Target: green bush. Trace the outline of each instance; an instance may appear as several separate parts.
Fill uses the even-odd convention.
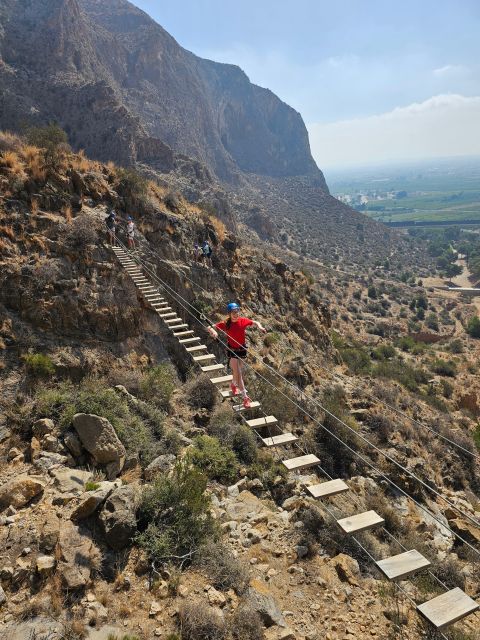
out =
[[[457,339],[452,340],[448,346],[448,349],[451,353],[456,354],[460,354],[464,352],[464,348],[462,339],[457,338]]]
[[[234,431],[232,439],[232,449],[240,462],[246,464],[252,464],[257,460],[258,454],[258,449],[255,436],[250,428],[244,425],[240,425]]]
[[[428,380],[428,374],[422,369],[417,369],[406,363],[399,360],[395,360],[391,361],[386,361],[378,363],[372,370],[372,375],[381,378],[393,379],[399,382],[410,391],[417,391],[420,384],[425,384]]]
[[[138,407],[130,406],[127,400],[112,389],[106,386],[103,380],[95,378],[86,378],[78,385],[74,385],[70,382],[63,382],[55,386],[41,389],[36,395],[36,415],[40,417],[49,416],[55,420],[63,432],[71,426],[73,416],[77,413],[83,413],[99,415],[109,420],[129,454],[134,454],[138,455],[143,466],[148,465],[156,456],[165,451],[164,433],[160,415],[152,410],[146,408],[146,403],[139,403]]]
[[[469,321],[467,325],[467,332],[471,337],[476,338],[480,338],[480,318],[477,316],[473,316]]]
[[[29,353],[24,356],[24,359],[27,371],[30,376],[38,379],[51,377],[55,372],[55,367],[51,358],[46,355],[39,353]]]
[[[270,347],[279,342],[280,338],[280,334],[276,332],[268,332],[264,337],[264,344],[266,347]]]
[[[155,366],[144,373],[142,380],[140,382],[140,397],[151,402],[156,405],[166,409],[169,407],[170,400],[175,387],[175,374],[170,364],[161,364]]]
[[[368,291],[367,294],[369,298],[373,299],[377,299],[378,297],[378,293],[376,287],[373,285],[372,285],[368,287]]]
[[[143,493],[139,513],[139,533],[136,539],[137,543],[145,550],[151,560],[157,562],[170,561],[182,564],[192,559],[200,546],[207,540],[216,539],[218,532],[217,526],[210,512],[211,506],[210,497],[206,495],[207,478],[199,471],[184,461],[176,464],[171,475],[157,477],[153,484],[146,487]]]
[[[384,360],[392,358],[396,355],[396,348],[392,345],[381,345],[372,351],[372,355],[375,360]]]
[[[85,484],[85,488],[84,486],[85,491],[94,491],[99,488],[100,484],[94,481],[87,481]]]
[[[137,199],[141,199],[146,196],[148,189],[148,180],[132,168],[117,168],[116,172],[118,180],[118,184],[117,189],[120,194],[128,197],[132,197]]]
[[[185,391],[188,403],[192,408],[197,409],[204,408],[211,411],[214,408],[217,401],[218,391],[210,381],[209,375],[205,374],[206,375],[196,376],[189,381],[186,386]]]
[[[243,425],[239,425],[234,419],[231,408],[227,407],[219,410],[212,417],[208,429],[209,434],[217,438],[223,446],[233,450],[240,462],[247,464],[252,464],[257,458],[258,449],[255,437],[251,429]]]
[[[238,472],[238,463],[234,452],[230,449],[222,445],[217,438],[205,435],[201,435],[194,439],[194,447],[189,450],[188,457],[192,464],[202,471],[210,479],[230,484],[236,479]]]
[[[455,363],[450,361],[446,361],[439,358],[434,361],[432,365],[432,369],[436,374],[448,377],[454,377],[457,371]]]
[[[368,353],[362,347],[348,347],[340,350],[343,360],[353,374],[365,374],[370,371],[371,363]]]

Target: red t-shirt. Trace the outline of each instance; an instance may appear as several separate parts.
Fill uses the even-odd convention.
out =
[[[215,328],[227,333],[227,340],[228,346],[234,349],[245,347],[246,335],[246,327],[253,325],[253,321],[247,318],[239,317],[237,321],[230,323],[230,326],[227,330],[226,323],[223,321],[216,324]]]

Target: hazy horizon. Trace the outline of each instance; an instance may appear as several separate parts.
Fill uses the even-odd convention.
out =
[[[134,0],[134,4],[144,10],[163,27],[184,47],[199,56],[240,66],[254,83],[269,89],[302,114],[309,133],[312,153],[320,168],[431,157],[480,154],[480,4],[475,0],[432,0],[386,3],[381,0],[339,0],[333,4],[324,0],[297,0],[294,6],[290,2],[266,0],[262,3],[246,0],[241,4],[212,0],[164,0],[161,4],[154,0]]]

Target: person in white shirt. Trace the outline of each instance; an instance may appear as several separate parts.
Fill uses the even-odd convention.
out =
[[[128,248],[133,250],[134,248],[135,250],[135,226],[133,220],[131,216],[128,216],[127,221],[127,232]]]

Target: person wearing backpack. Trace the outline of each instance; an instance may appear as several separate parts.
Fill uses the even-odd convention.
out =
[[[116,230],[117,226],[116,219],[116,215],[113,209],[112,209],[109,214],[105,219],[105,223],[107,228],[107,242],[112,246],[116,246]]]
[[[232,396],[242,395],[244,408],[248,409],[251,405],[251,400],[248,395],[243,379],[243,362],[247,356],[246,333],[247,327],[254,326],[264,333],[267,331],[260,322],[240,316],[240,305],[235,302],[230,302],[227,306],[228,318],[224,321],[217,323],[212,327],[208,327],[208,332],[213,338],[218,339],[218,330],[227,336],[227,355],[233,378],[231,385]]]
[[[213,252],[208,240],[205,240],[202,245],[202,252],[204,261],[206,265],[211,267],[212,265],[211,257]]]

